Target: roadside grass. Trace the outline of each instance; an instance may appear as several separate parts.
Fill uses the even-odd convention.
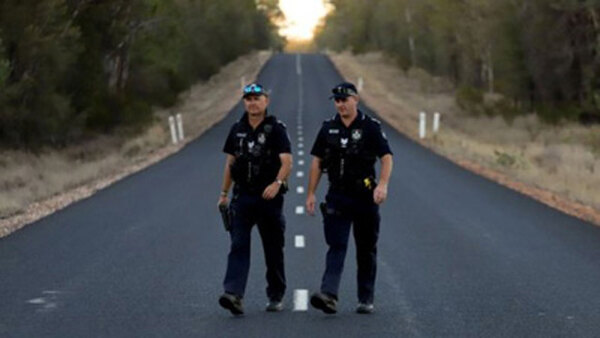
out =
[[[73,145],[61,150],[44,150],[37,154],[11,150],[0,150],[0,220],[21,214],[32,204],[64,193],[101,179],[106,179],[111,176],[120,177],[124,173],[140,169],[136,166],[153,156],[165,156],[169,153],[162,150],[176,151],[180,146],[172,146],[167,121],[169,114],[181,113],[184,123],[186,142],[196,137],[222,119],[235,103],[240,99],[240,79],[243,75],[250,81],[255,78],[262,66],[270,58],[271,52],[261,51],[244,56],[225,66],[222,70],[207,81],[195,85],[188,91],[181,94],[180,103],[173,108],[155,110],[155,122],[138,135],[129,138],[116,134],[109,136],[100,136],[81,144]],[[0,221],[0,237],[8,233],[8,229],[3,231]],[[11,225],[11,231],[23,225]]]
[[[414,139],[418,139],[418,115],[422,110],[428,113],[428,137],[421,143],[450,158],[459,161],[466,160],[497,171],[517,181],[555,193],[570,200],[579,202],[600,210],[600,126],[588,127],[569,122],[552,125],[541,122],[535,114],[520,116],[509,122],[500,117],[474,116],[461,110],[456,103],[454,90],[445,80],[431,76],[422,70],[413,69],[405,73],[391,60],[378,53],[355,55],[347,53],[330,54],[331,59],[346,79],[356,81],[361,76],[364,80],[364,88],[361,95],[371,107],[395,128]],[[433,112],[441,112],[441,125],[439,134],[431,135],[431,117]]]
[[[11,163],[3,166],[1,170],[0,189],[2,198],[0,202],[0,213],[4,215],[18,212],[24,206],[32,203],[43,197],[50,196],[58,192],[71,189],[90,180],[109,173],[120,163],[118,154],[111,154],[84,161],[74,160],[69,153],[63,153],[56,151],[47,151],[38,156],[17,152],[3,155]]]

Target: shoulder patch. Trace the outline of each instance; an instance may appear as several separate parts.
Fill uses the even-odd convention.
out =
[[[378,124],[381,124],[381,121],[373,117],[369,116],[369,119],[374,122]]]

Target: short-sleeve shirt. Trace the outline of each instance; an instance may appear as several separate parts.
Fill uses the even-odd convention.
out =
[[[261,191],[275,180],[278,172],[281,166],[279,155],[283,153],[291,153],[291,144],[287,132],[285,124],[271,115],[267,115],[263,121],[254,130],[249,123],[247,113],[245,113],[240,120],[235,123],[231,128],[223,148],[224,152],[233,156],[236,158],[234,168],[232,168],[232,177],[236,185],[249,190],[254,190]]]
[[[329,179],[332,185],[343,184],[349,184],[356,180],[375,176],[375,165],[376,159],[392,153],[379,121],[363,113],[359,109],[358,114],[349,127],[345,126],[338,114],[323,123],[311,151],[312,155],[321,159],[325,163]]]

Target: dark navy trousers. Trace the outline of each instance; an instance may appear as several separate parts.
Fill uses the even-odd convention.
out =
[[[233,196],[230,206],[233,213],[231,232],[230,230],[231,245],[228,260],[226,273],[223,284],[225,292],[242,297],[244,296],[250,265],[251,229],[256,223],[261,238],[265,256],[267,287],[266,292],[269,299],[274,300],[281,300],[284,294],[286,286],[284,267],[284,241],[285,219],[282,213],[283,201],[283,196],[279,195],[271,200],[265,200],[258,194],[239,193]]]
[[[324,217],[324,229],[326,242],[329,247],[326,257],[326,268],[322,280],[321,291],[337,298],[340,281],[344,265],[350,231],[352,227],[356,248],[358,299],[360,303],[372,303],[374,299],[374,289],[376,274],[377,244],[380,220],[379,207],[374,202],[371,194],[355,197],[346,194],[334,192],[330,190],[326,197],[327,208]]]

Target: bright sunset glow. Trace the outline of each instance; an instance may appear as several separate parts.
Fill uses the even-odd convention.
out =
[[[301,40],[309,40],[313,38],[314,29],[322,18],[327,14],[327,8],[323,0],[280,0],[280,9],[284,12],[286,19],[280,31],[282,35],[283,35],[290,39]]]

